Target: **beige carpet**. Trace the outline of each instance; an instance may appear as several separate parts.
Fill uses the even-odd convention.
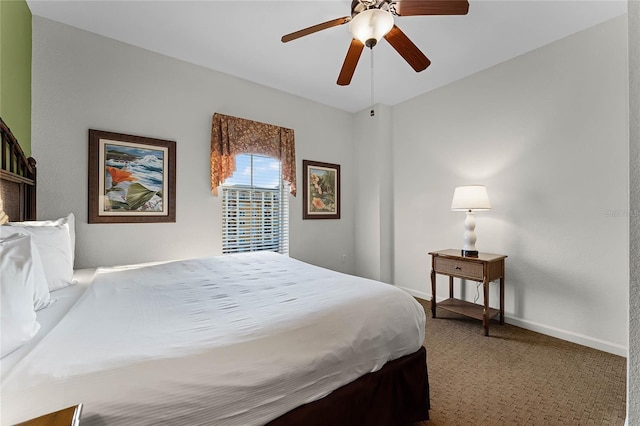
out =
[[[418,299],[427,313],[425,346],[427,350],[429,379],[431,388],[431,421],[417,424],[428,426],[451,425],[623,425],[625,420],[626,382],[626,358],[582,346],[506,324],[501,326],[496,320],[491,322],[489,338],[483,335],[481,322],[438,310],[436,319],[432,319],[428,301]]]

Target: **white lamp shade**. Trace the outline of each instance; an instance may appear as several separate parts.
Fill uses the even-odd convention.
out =
[[[451,210],[456,211],[473,211],[490,210],[491,206],[485,186],[481,185],[471,185],[467,186],[461,186],[455,188],[454,194],[451,206]]]
[[[368,9],[359,13],[350,21],[349,30],[353,37],[359,40],[365,45],[369,39],[375,39],[376,43],[383,37],[393,28],[394,22],[392,14],[388,11],[377,9]]]

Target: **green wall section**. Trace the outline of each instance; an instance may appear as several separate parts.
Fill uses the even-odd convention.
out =
[[[31,155],[31,68],[32,46],[32,16],[29,8],[25,0],[0,0],[0,116],[12,130],[27,156]]]

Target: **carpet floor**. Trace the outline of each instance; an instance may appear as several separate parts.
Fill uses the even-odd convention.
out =
[[[438,318],[432,319],[428,301],[418,299],[427,312],[425,345],[427,352],[431,401],[430,420],[414,426],[468,425],[623,425],[625,421],[626,399],[626,358],[618,356],[506,324],[501,326],[497,321],[491,321],[489,337],[483,335],[481,322],[441,310],[437,311]]]

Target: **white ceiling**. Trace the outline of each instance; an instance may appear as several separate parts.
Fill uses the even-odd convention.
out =
[[[147,0],[142,1],[102,0],[67,1],[51,0],[26,0],[33,14],[47,18],[189,62],[236,76],[354,113],[369,107],[371,100],[371,79],[370,52],[365,48],[350,86],[337,86],[336,81],[351,39],[347,25],[332,28],[283,44],[280,40],[282,35],[319,23],[350,14],[350,0],[278,1],[271,0],[197,1],[179,0],[169,1]],[[391,106],[627,12],[626,0],[535,0],[470,0],[469,14],[462,16],[432,16],[398,17],[396,23],[433,63],[422,73],[415,73],[385,40],[373,48],[374,58],[375,102]]]

